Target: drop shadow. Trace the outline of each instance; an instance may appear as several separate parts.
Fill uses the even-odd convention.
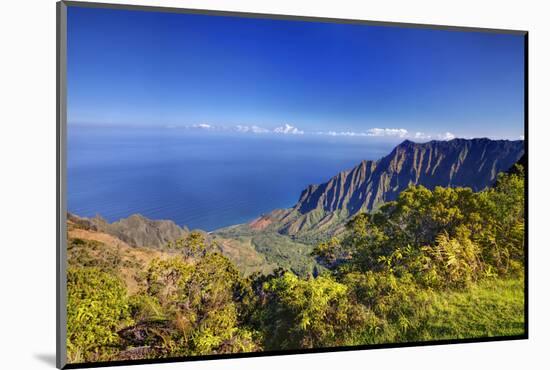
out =
[[[44,363],[53,367],[56,367],[56,355],[51,353],[46,353],[48,354],[34,354],[34,356],[35,358],[43,363]]]

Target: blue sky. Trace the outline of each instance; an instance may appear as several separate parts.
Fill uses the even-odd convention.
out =
[[[71,125],[180,127],[201,130],[229,130],[241,133],[322,134],[337,136],[444,138],[456,137],[486,137],[518,139],[523,133],[523,37],[516,35],[293,21],[275,20],[68,7],[68,120]]]

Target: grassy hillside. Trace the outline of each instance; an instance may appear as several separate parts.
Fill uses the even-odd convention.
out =
[[[68,243],[67,253],[68,265],[72,267],[84,267],[97,268],[102,271],[113,274],[122,279],[130,294],[138,291],[143,285],[143,272],[148,264],[155,259],[159,259],[163,260],[174,256],[174,251],[162,251],[146,248],[142,248],[130,246],[124,242],[108,234],[94,231],[75,228],[73,224],[69,224]]]
[[[524,334],[524,278],[511,278],[509,279],[490,279],[482,282],[465,291],[451,291],[437,295],[424,324],[417,331],[417,340],[424,340],[491,337],[496,336],[511,336]]]
[[[497,278],[489,279],[460,290],[431,291],[408,289],[406,295],[401,297],[402,304],[392,308],[373,308],[379,312],[377,318],[373,317],[346,343],[351,345],[411,342],[506,336],[519,336],[525,334],[524,317],[524,277],[512,277],[503,279]],[[395,291],[395,295],[402,294]]]

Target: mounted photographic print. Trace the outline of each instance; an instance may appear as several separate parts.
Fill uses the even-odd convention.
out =
[[[58,367],[68,368],[456,343],[527,338],[526,258],[527,104],[527,32],[243,13],[74,2],[60,2],[58,14]]]

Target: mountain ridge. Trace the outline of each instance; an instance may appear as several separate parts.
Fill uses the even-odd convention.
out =
[[[189,233],[188,227],[181,227],[170,220],[152,220],[147,218],[140,214],[134,214],[111,223],[100,216],[96,216],[91,218],[82,217],[69,213],[67,219],[83,228],[105,233],[116,237],[132,246],[159,248],[164,246],[168,243],[182,238]]]
[[[319,206],[321,200],[324,211],[333,211],[346,208],[352,215],[362,208],[371,210],[384,202],[394,200],[399,193],[410,185],[422,185],[428,188],[439,186],[469,186],[475,191],[481,190],[494,182],[498,173],[507,170],[520,159],[523,152],[523,141],[493,140],[485,139],[455,139],[448,141],[432,141],[425,143],[417,143],[407,140],[398,145],[386,156],[376,161],[363,161],[357,166],[349,170],[341,172],[325,183],[317,185],[311,185],[303,191],[296,206],[301,213],[306,213]],[[312,203],[317,205],[312,208]]]
[[[324,183],[308,185],[301,193],[297,202],[292,208],[284,210],[275,210],[258,218],[249,224],[252,228],[274,230],[291,236],[334,228],[336,224],[362,211],[371,212],[386,202],[395,200],[401,191],[412,185],[421,185],[431,189],[437,186],[450,187],[469,187],[478,192],[491,185],[496,181],[498,173],[507,171],[524,156],[524,144],[522,140],[494,140],[486,138],[475,139],[455,139],[447,141],[431,141],[424,143],[417,143],[407,140],[399,144],[387,155],[377,160],[363,160],[355,167],[340,172]]]

